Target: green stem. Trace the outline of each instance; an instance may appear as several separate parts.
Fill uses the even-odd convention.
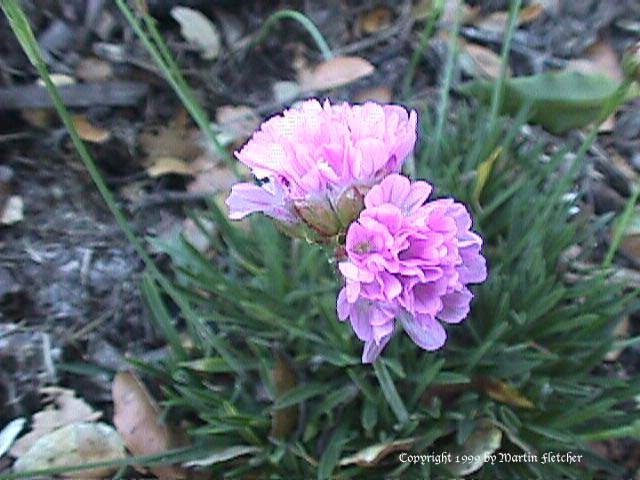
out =
[[[596,442],[619,438],[629,437],[637,439],[640,435],[640,421],[633,422],[634,423],[620,427],[593,433],[580,435],[580,439],[585,442]]]
[[[184,79],[167,46],[155,25],[155,20],[148,14],[144,8],[139,9],[146,27],[147,33],[124,0],[116,0],[116,4],[163,74],[165,78],[178,96],[193,119],[208,140],[214,147],[216,151],[234,173],[239,177],[239,172],[237,163],[229,153],[221,144],[212,130],[208,116],[196,100],[192,90]]]
[[[518,15],[521,5],[521,0],[514,0],[511,2],[508,26],[505,35],[500,58],[501,62],[499,75],[494,86],[490,111],[489,121],[487,123],[487,132],[493,131],[498,115],[503,96],[504,84],[509,65],[509,59],[511,42],[514,34],[517,23]]]
[[[279,21],[283,19],[290,19],[296,21],[304,27],[313,39],[321,53],[325,61],[332,59],[334,56],[328,44],[321,33],[312,21],[300,12],[293,10],[286,9],[276,12],[268,17],[264,24],[253,41],[251,45],[254,46],[262,42],[268,34],[270,29]]]
[[[435,4],[433,5],[429,20],[425,25],[421,34],[419,45],[412,55],[403,84],[403,96],[406,100],[411,94],[411,88],[419,62],[426,48],[436,29],[437,24],[444,7],[444,0],[437,0]]]
[[[427,147],[427,157],[430,162],[435,161],[435,157],[440,153],[440,149],[448,107],[450,92],[457,55],[458,36],[461,20],[461,5],[459,1],[455,20],[447,55],[444,74],[444,81],[440,91],[440,99],[438,107],[437,119],[433,136]]]

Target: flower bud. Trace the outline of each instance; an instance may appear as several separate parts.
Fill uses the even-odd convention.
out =
[[[327,198],[311,201],[300,201],[294,202],[294,208],[299,218],[309,227],[314,231],[323,237],[331,237],[336,235],[341,229],[341,223]]]
[[[637,43],[628,48],[625,53],[623,59],[623,70],[625,77],[626,77],[633,81],[640,82],[640,42]]]
[[[364,206],[364,195],[356,186],[346,189],[338,199],[336,207],[336,212],[339,220],[346,229],[353,221],[357,219]]]

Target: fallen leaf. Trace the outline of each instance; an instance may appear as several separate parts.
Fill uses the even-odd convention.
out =
[[[464,476],[477,471],[484,465],[484,461],[485,455],[492,455],[501,445],[502,435],[502,431],[498,428],[488,419],[481,419],[477,421],[475,429],[462,445],[453,444],[443,449],[443,452],[451,453],[453,459],[464,457],[472,461],[464,462],[457,462],[445,463],[444,466],[452,475],[459,476]]]
[[[296,374],[286,357],[281,352],[276,351],[272,374],[277,397],[281,397],[295,388],[298,383]],[[292,405],[292,406],[277,410],[272,410],[272,422],[270,436],[279,439],[283,439],[289,436],[296,428],[298,424],[298,405]]]
[[[5,202],[4,207],[0,213],[0,224],[5,225],[11,225],[19,222],[23,220],[24,216],[23,209],[24,211],[24,203],[22,197],[18,195],[9,196]]]
[[[546,9],[544,4],[538,2],[534,2],[525,7],[520,10],[518,17],[519,24],[525,24],[530,23],[538,19],[543,13]]]
[[[387,28],[391,23],[392,17],[392,13],[390,9],[385,7],[378,7],[365,14],[360,23],[362,31],[368,34],[372,34],[384,28]]]
[[[443,8],[439,22],[441,27],[448,28],[454,24],[459,0],[441,0],[443,3]],[[434,0],[422,0],[411,8],[411,16],[417,20],[426,20],[430,18],[433,13],[434,5]],[[460,4],[461,12],[461,24],[467,24],[472,22],[478,15],[480,11],[480,6],[472,7],[463,2]]]
[[[619,83],[623,80],[624,75],[620,61],[615,51],[609,42],[601,40],[587,49],[584,57],[571,60],[567,63],[566,67],[568,70],[580,72],[586,74],[601,74],[606,76],[612,80]],[[615,114],[613,114],[600,126],[600,131],[612,131],[615,126]]]
[[[508,17],[508,12],[500,12],[492,13],[484,17],[478,18],[474,23],[475,26],[483,30],[497,33],[501,33],[505,31],[507,25]]]
[[[113,66],[107,61],[92,57],[82,59],[76,67],[75,74],[78,79],[88,82],[95,82],[107,80],[113,77]]]
[[[159,454],[178,446],[178,436],[165,425],[159,423],[160,410],[156,403],[138,377],[129,372],[119,372],[113,380],[112,391],[114,406],[114,424],[128,450],[136,456]],[[186,472],[177,466],[149,466],[149,470],[161,480],[167,479],[186,478]]]
[[[15,457],[20,457],[28,451],[38,439],[58,428],[79,422],[91,422],[96,420],[102,416],[102,412],[93,410],[83,399],[75,397],[75,391],[58,387],[48,387],[40,390],[42,394],[49,395],[49,401],[54,404],[33,415],[32,422],[31,431],[19,439],[10,450],[10,454]]]
[[[625,255],[637,261],[640,261],[640,209],[636,209],[625,229],[624,233],[619,245],[619,251]],[[614,233],[617,227],[609,234],[610,241],[613,239]]]
[[[167,126],[153,127],[149,128],[142,133],[139,140],[142,148],[146,152],[148,161],[158,157],[170,157],[179,158],[188,161],[193,159],[199,155],[202,151],[202,147],[197,142],[198,135],[196,131],[189,129],[180,116],[180,115]]]
[[[389,87],[385,86],[378,86],[376,87],[368,88],[357,92],[354,96],[354,101],[357,103],[364,103],[368,101],[373,101],[382,104],[390,103],[393,97],[392,91]]]
[[[221,48],[220,34],[214,24],[203,14],[200,11],[181,6],[176,6],[171,9],[171,15],[180,25],[182,34],[185,39],[199,49],[203,59],[213,59],[217,57]]]
[[[90,423],[82,422],[68,425],[57,429],[39,438],[27,452],[18,458],[14,464],[13,469],[16,472],[75,466],[90,463],[118,460],[126,458],[125,448],[119,435],[112,427],[103,423]],[[100,469],[73,471],[61,475],[74,478],[100,478],[108,476],[116,471],[116,467],[105,467]]]
[[[58,121],[58,117],[52,109],[36,108],[32,109],[25,109],[21,111],[21,115],[29,124],[38,128],[49,128]],[[76,82],[74,78],[67,75],[54,73],[49,76],[53,84],[58,87],[68,85],[75,84]],[[37,79],[35,84],[45,88],[45,82],[41,79]]]
[[[216,111],[216,123],[220,130],[228,135],[232,143],[239,146],[247,140],[260,125],[261,119],[254,109],[248,106],[240,105],[238,106],[227,105],[219,107]]]
[[[486,394],[493,399],[499,402],[518,407],[528,409],[534,408],[533,402],[527,398],[515,388],[499,380],[485,379],[482,383],[482,387]]]
[[[187,185],[187,191],[194,193],[196,192],[205,193],[229,192],[232,186],[238,181],[236,176],[230,169],[225,166],[221,166],[211,161],[197,159],[192,165],[195,172],[195,179]]]
[[[52,110],[44,109],[25,109],[21,111],[21,117],[32,126],[39,128],[45,129],[50,127],[58,121],[58,119],[55,114]]]
[[[500,11],[502,12],[495,12],[485,17],[479,18],[474,22],[475,26],[484,30],[499,33],[505,32],[508,23],[509,13]],[[516,26],[533,22],[539,18],[545,10],[544,5],[537,3],[533,3],[528,6],[521,9],[516,20]]]
[[[214,232],[216,227],[214,223],[204,218],[200,218],[200,222],[205,230],[209,235],[202,231],[201,228],[190,218],[188,218],[183,221],[181,233],[187,241],[187,242],[203,254],[210,248],[210,240],[209,236]]]
[[[75,84],[76,80],[72,77],[68,75],[62,74],[58,74],[54,73],[50,75],[50,79],[53,84],[58,87]],[[36,84],[45,87],[45,82],[41,79],[36,80]]]
[[[184,161],[178,158],[168,157],[159,157],[154,158],[153,163],[146,168],[147,174],[153,178],[169,174],[186,175],[190,176],[195,174],[193,167]]]
[[[501,64],[500,56],[491,50],[485,47],[476,44],[464,42],[462,45],[460,58],[461,66],[467,75],[480,78],[495,79],[500,76]],[[507,70],[507,76],[511,76],[509,70]]]
[[[346,85],[371,74],[375,71],[375,67],[365,59],[358,57],[345,57],[337,57],[322,63],[314,68],[302,70],[299,75],[299,83],[302,91],[306,91],[325,90]]]
[[[111,134],[108,130],[92,125],[84,115],[73,115],[72,121],[81,139],[91,143],[103,143],[110,139]]]
[[[0,458],[7,452],[12,445],[19,434],[20,434],[26,423],[26,418],[17,418],[8,423],[0,432]]]
[[[274,98],[278,103],[287,104],[291,102],[297,98],[300,93],[300,87],[297,82],[289,81],[281,81],[275,82],[272,86],[272,90]]]
[[[628,315],[623,317],[621,321],[617,323],[613,333],[614,337],[619,340],[629,338],[631,331],[631,323]],[[611,362],[616,361],[619,357],[623,349],[619,348],[614,345],[610,351],[606,353],[605,360]]]
[[[182,465],[187,468],[196,467],[204,467],[223,462],[242,456],[260,452],[260,448],[253,446],[234,446],[226,448],[214,452],[207,456],[201,459],[187,462]]]
[[[340,460],[339,465],[344,467],[345,466],[354,465],[365,467],[373,467],[389,455],[398,451],[405,451],[411,448],[416,438],[408,438],[390,442],[380,443],[367,447],[350,456],[344,458]]]

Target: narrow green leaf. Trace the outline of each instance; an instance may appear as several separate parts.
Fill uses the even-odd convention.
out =
[[[271,407],[272,410],[277,410],[303,402],[311,398],[327,392],[327,384],[304,384],[293,389],[275,401]]]
[[[400,397],[391,377],[388,370],[383,361],[377,360],[373,365],[375,374],[382,389],[383,394],[389,405],[400,423],[403,424],[407,422],[409,415],[405,405]]]
[[[318,467],[317,476],[318,480],[326,480],[330,478],[333,471],[338,463],[345,445],[347,444],[354,435],[346,430],[346,426],[341,425],[334,433],[328,443],[320,459]]]

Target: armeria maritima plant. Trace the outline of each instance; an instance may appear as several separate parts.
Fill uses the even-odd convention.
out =
[[[339,320],[349,320],[358,338],[365,342],[362,361],[369,364],[375,360],[392,336],[396,318],[416,344],[425,350],[435,350],[445,345],[446,333],[440,321],[457,324],[467,316],[472,295],[466,285],[484,281],[486,277],[485,259],[480,252],[483,240],[471,230],[471,218],[465,207],[451,198],[426,202],[433,188],[425,181],[412,182],[398,173],[415,146],[417,115],[395,105],[383,106],[370,102],[360,106],[322,104],[312,99],[267,121],[236,156],[249,167],[262,184],[241,183],[234,186],[227,201],[232,219],[238,219],[254,212],[261,212],[275,219],[294,235],[310,228],[324,242],[331,237],[346,257],[338,266],[347,283],[338,295],[337,306]]]

